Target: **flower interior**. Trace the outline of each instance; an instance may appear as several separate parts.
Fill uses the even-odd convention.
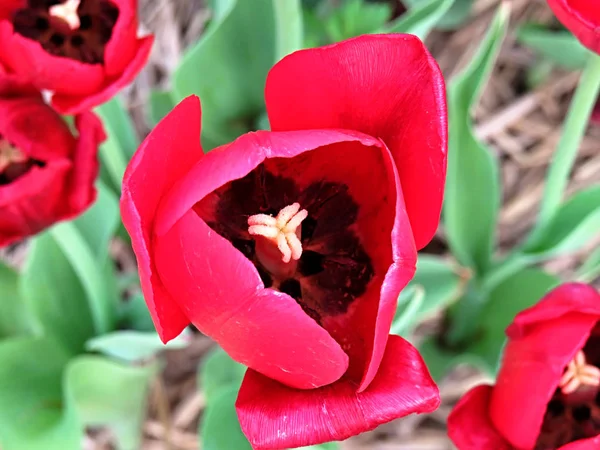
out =
[[[541,431],[536,444],[535,450],[547,450],[556,449],[573,441],[593,437],[600,434],[600,394],[599,390],[600,378],[600,322],[597,323],[585,345],[576,355],[566,368],[558,387],[547,407]]]
[[[11,183],[27,173],[34,166],[42,167],[44,163],[28,157],[12,143],[0,135],[0,186],[7,185]]]
[[[15,32],[27,38],[39,42],[45,51],[55,56],[65,57],[89,64],[102,64],[104,61],[105,47],[110,40],[119,15],[119,9],[109,0],[32,0],[28,0],[27,7],[17,10],[13,17],[13,24]]]
[[[314,182],[302,188],[292,179],[276,175],[263,163],[243,178],[227,183],[196,206],[196,210],[214,230],[227,239],[254,264],[265,286],[288,294],[298,302],[305,312],[318,322],[325,316],[333,316],[345,313],[351,303],[364,293],[373,275],[373,268],[370,260],[358,237],[355,224],[359,208],[349,193],[346,185],[324,180]],[[294,222],[290,246],[285,240],[285,233],[277,228],[276,220],[282,213],[290,216],[284,225]],[[205,214],[217,197],[214,214]],[[285,251],[277,242],[279,236],[283,236]],[[269,234],[270,222],[274,235]]]

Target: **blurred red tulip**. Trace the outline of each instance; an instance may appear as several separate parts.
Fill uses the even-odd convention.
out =
[[[592,286],[575,283],[562,285],[551,292],[536,305],[520,313],[507,329],[508,342],[495,386],[478,386],[465,395],[453,410],[448,420],[449,435],[459,450],[530,450],[534,449],[587,450],[600,449],[600,397],[599,393],[600,375],[600,296]]]
[[[94,184],[98,171],[97,152],[99,144],[105,139],[103,128],[98,118],[89,112],[76,116],[75,122],[79,137],[73,136],[67,125],[59,115],[43,102],[39,96],[0,98],[0,247],[34,234],[60,220],[71,218],[79,214],[91,204],[96,195]],[[3,78],[0,73],[0,87]]]
[[[29,81],[39,89],[53,91],[52,105],[62,114],[73,114],[90,109],[108,100],[134,79],[146,62],[152,46],[153,36],[137,38],[137,0],[131,0],[51,0],[10,0],[0,7],[0,62],[12,73]]]
[[[286,448],[344,439],[410,413],[431,411],[439,405],[438,391],[416,349],[400,337],[388,337],[398,295],[415,273],[416,239],[421,247],[430,240],[437,226],[445,176],[447,122],[443,80],[439,69],[421,42],[412,35],[365,36],[332,46],[293,53],[273,68],[267,83],[267,107],[275,132],[250,133],[205,155],[200,147],[200,107],[198,99],[191,96],[176,107],[147,138],[130,163],[124,179],[121,211],[136,253],[144,295],[162,341],[173,339],[190,322],[217,341],[233,358],[249,367],[236,404],[241,426],[254,448]],[[310,112],[302,101],[313,102]]]
[[[566,27],[579,39],[582,44],[594,52],[600,54],[600,5],[597,0],[547,0],[550,7],[561,22]]]

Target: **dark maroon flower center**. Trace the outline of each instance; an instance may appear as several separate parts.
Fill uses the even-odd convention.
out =
[[[28,0],[28,6],[16,11],[13,17],[13,24],[15,31],[25,37],[39,42],[45,51],[55,56],[65,57],[89,64],[102,64],[104,60],[105,48],[111,37],[119,14],[119,9],[109,0]]]
[[[553,450],[572,442],[579,440],[593,437],[600,434],[600,392],[597,386],[590,383],[586,384],[584,376],[583,383],[576,383],[570,387],[578,387],[572,392],[565,394],[565,387],[557,389],[547,407],[541,431],[536,444],[535,450]],[[588,371],[595,371],[595,368],[600,367],[600,323],[597,323],[582,351]],[[583,373],[585,369],[580,363],[579,374]],[[569,368],[565,368],[565,372],[569,372]]]
[[[349,193],[346,185],[325,180],[315,181],[302,188],[292,179],[278,176],[262,164],[245,177],[226,184],[197,204],[195,210],[211,228],[228,240],[255,265],[266,287],[274,288],[293,297],[309,315],[319,322],[324,316],[335,316],[345,313],[352,302],[364,294],[374,273],[371,260],[362,245],[356,225],[359,207]],[[248,232],[248,218],[260,214],[275,216],[284,208],[296,203],[308,212],[308,216],[303,219],[298,233],[303,252],[295,264],[293,272],[268,270],[257,251],[256,240]]]
[[[7,185],[15,181],[19,178],[27,173],[32,167],[37,166],[42,167],[44,163],[28,157],[15,146],[14,144],[7,140],[0,134],[0,186]]]

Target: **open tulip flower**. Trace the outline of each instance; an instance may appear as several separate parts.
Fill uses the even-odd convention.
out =
[[[600,296],[591,286],[573,283],[562,285],[551,292],[533,307],[520,313],[507,329],[508,342],[495,386],[484,385],[476,387],[464,396],[448,418],[449,435],[460,450],[492,449],[497,450],[600,450]]]
[[[433,411],[439,404],[439,393],[416,349],[400,337],[388,336],[399,293],[415,273],[416,251],[431,239],[438,223],[445,176],[447,125],[443,78],[436,64],[416,36],[403,35],[361,37],[324,48],[301,51],[286,57],[271,70],[266,87],[267,107],[273,130],[250,133],[205,155],[200,148],[200,102],[195,96],[182,101],[149,135],[130,163],[124,178],[121,208],[124,222],[133,240],[145,298],[161,338],[166,342],[179,334],[190,322],[219,343],[231,357],[249,367],[240,390],[236,406],[243,431],[256,449],[281,449],[343,439],[407,414]]]
[[[566,27],[579,39],[582,44],[594,52],[600,54],[600,4],[595,0],[547,0],[550,7],[561,22]]]
[[[0,7],[0,61],[10,72],[27,79],[40,90],[48,90],[54,93],[52,100],[53,106],[63,114],[73,114],[89,109],[108,100],[133,79],[142,68],[148,57],[152,46],[153,36],[137,38],[137,0],[5,0]]]
[[[96,195],[94,184],[98,171],[97,151],[99,145],[105,138],[102,124],[94,114],[89,112],[76,116],[74,121],[79,135],[74,137],[62,118],[37,95],[0,98],[0,247],[34,234],[60,220],[71,218],[79,214],[92,203]]]

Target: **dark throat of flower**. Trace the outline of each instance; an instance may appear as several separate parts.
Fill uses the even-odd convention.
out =
[[[9,141],[5,139],[0,134],[0,186],[8,185],[27,173],[33,166],[43,167],[44,163],[28,157]]]
[[[292,296],[308,315],[320,323],[327,317],[334,317],[346,313],[351,304],[365,293],[368,284],[374,274],[372,263],[359,238],[356,225],[359,207],[349,194],[347,186],[324,180],[315,181],[302,187],[291,178],[283,177],[262,164],[244,178],[230,182],[197,204],[195,210],[216,232],[227,239],[254,264],[266,288],[272,288]],[[294,163],[278,161],[273,167],[285,163]]]
[[[556,449],[571,442],[596,436],[600,433],[600,323],[595,326],[583,349],[579,350],[565,369],[555,393],[547,407],[542,427],[535,449],[540,450]]]
[[[13,17],[13,24],[15,32],[40,43],[45,51],[55,56],[65,57],[89,64],[100,64],[104,63],[105,48],[111,37],[119,14],[119,9],[109,0],[28,0],[27,7],[17,10]]]

